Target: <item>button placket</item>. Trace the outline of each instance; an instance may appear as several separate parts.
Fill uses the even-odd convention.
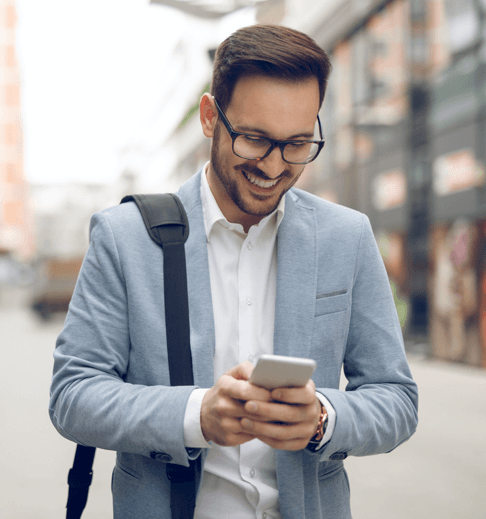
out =
[[[232,231],[219,229],[217,246],[213,247],[213,267],[220,274],[215,276],[219,284],[214,293],[222,292],[217,315],[215,309],[215,321],[218,316],[226,316],[231,309],[231,318],[226,321],[234,324],[227,327],[231,333],[221,324],[218,330],[224,331],[217,336],[219,351],[225,352],[229,344],[232,351],[231,361],[232,366],[249,359],[256,362],[259,354],[273,352],[273,326],[268,325],[271,320],[273,325],[272,313],[267,309],[275,307],[274,302],[269,301],[268,293],[273,294],[271,279],[276,275],[269,267],[270,241],[261,237],[262,226],[253,226],[247,235],[234,226]],[[246,497],[254,510],[253,517],[261,519],[266,514],[265,519],[274,517],[273,510],[278,511],[278,495],[275,477],[267,475],[266,468],[274,465],[274,460],[270,463],[265,461],[273,451],[267,446],[256,445],[259,441],[246,443],[240,446],[240,456],[231,457],[228,469],[242,480],[241,488],[246,491]],[[218,373],[222,370],[223,362],[219,361],[217,368]],[[227,271],[231,272],[231,284],[229,287]],[[252,304],[247,304],[247,298],[252,298]],[[234,239],[232,235],[237,235],[238,239]],[[231,241],[227,238],[231,233]],[[228,358],[225,353],[221,357]]]
[[[248,359],[253,365],[260,354],[273,352],[273,326],[268,326],[267,313],[271,319],[273,314],[269,309],[274,303],[265,304],[273,293],[273,287],[276,270],[273,266],[274,243],[267,240],[263,241],[260,235],[262,229],[254,226],[249,230],[247,240],[242,244],[238,258],[239,346],[239,355],[240,363]],[[251,502],[255,512],[253,517],[262,519],[264,511],[273,510],[272,506],[278,502],[278,495],[275,477],[265,475],[266,467],[271,466],[275,463],[273,451],[257,440],[240,445],[239,472],[247,490],[247,499]],[[270,519],[271,515],[267,512],[266,518]]]
[[[255,322],[255,307],[256,301],[255,284],[253,280],[254,276],[254,253],[248,247],[252,242],[248,240],[242,244],[239,255],[238,274],[239,308],[239,356],[240,362],[248,360],[250,354],[253,353]]]

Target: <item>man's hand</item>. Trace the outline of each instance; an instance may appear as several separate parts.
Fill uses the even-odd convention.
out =
[[[252,417],[245,410],[245,402],[250,401],[262,404],[272,399],[268,390],[258,387],[247,382],[254,368],[250,362],[244,362],[226,372],[206,394],[201,405],[201,430],[206,441],[213,441],[220,446],[236,446],[254,439],[256,435],[242,427],[241,421],[242,417]]]
[[[279,388],[272,391],[271,396],[272,401],[259,401],[251,398],[244,406],[247,415],[241,419],[241,425],[245,434],[252,435],[273,448],[292,451],[304,449],[315,434],[321,411],[321,405],[316,396],[314,383],[311,379],[306,386],[299,388]]]

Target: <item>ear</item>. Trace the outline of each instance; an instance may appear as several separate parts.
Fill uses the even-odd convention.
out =
[[[204,135],[209,138],[213,138],[214,130],[217,120],[217,111],[213,98],[209,93],[205,93],[202,97],[200,101],[200,119]]]

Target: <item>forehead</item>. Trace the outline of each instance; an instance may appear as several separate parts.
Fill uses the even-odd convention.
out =
[[[234,89],[231,101],[226,110],[226,114],[235,130],[245,131],[252,129],[266,133],[277,139],[285,139],[291,135],[313,132],[319,108],[319,86],[316,77],[297,82],[259,76],[247,76],[239,79]]]

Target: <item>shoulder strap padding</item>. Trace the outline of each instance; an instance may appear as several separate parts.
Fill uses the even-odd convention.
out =
[[[134,201],[138,207],[140,211],[148,232],[153,241],[162,247],[166,244],[172,244],[185,243],[189,234],[189,226],[186,213],[183,205],[179,198],[174,194],[170,193],[162,194],[131,195],[123,197],[121,203]]]

